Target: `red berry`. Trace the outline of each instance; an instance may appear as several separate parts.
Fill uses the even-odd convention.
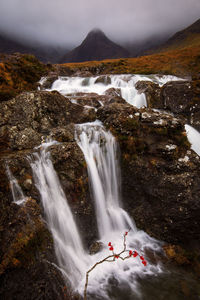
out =
[[[114,255],[116,256],[114,257],[118,259],[120,257],[118,255]]]
[[[140,259],[144,261],[144,257],[142,256],[140,256]]]
[[[134,251],[133,257],[137,257],[138,255],[137,251]]]
[[[125,232],[125,235],[129,234],[127,233],[129,232]]]
[[[145,267],[147,264],[148,263],[144,260],[143,259],[142,263]]]
[[[111,251],[115,250],[114,249],[112,245],[109,249]]]
[[[112,246],[111,242],[109,242],[108,245],[109,247]]]
[[[133,253],[134,252],[130,250],[129,252],[129,256],[131,256]]]

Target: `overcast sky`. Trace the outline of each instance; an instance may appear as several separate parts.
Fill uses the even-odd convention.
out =
[[[184,28],[200,18],[200,0],[0,0],[0,31],[15,35],[27,39],[33,39],[47,43],[64,44],[72,46],[79,44],[90,30],[94,28],[101,28],[113,41],[132,41],[145,38],[154,34],[170,32],[171,33]]]

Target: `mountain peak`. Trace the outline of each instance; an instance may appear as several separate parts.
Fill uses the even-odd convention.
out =
[[[98,28],[93,28],[95,29],[91,30],[81,44],[76,48],[70,52],[65,55],[61,61],[62,62],[78,62],[96,60],[110,59],[114,58],[129,57],[129,53],[127,50],[111,41],[105,34],[103,31]]]
[[[83,42],[87,41],[91,39],[108,39],[105,34],[102,30],[98,28],[95,28],[91,30],[87,35]]]

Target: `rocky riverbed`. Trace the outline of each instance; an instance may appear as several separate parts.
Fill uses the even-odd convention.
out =
[[[166,243],[165,251],[173,265],[180,265],[197,279],[200,274],[200,257],[199,250],[200,232],[199,227],[200,205],[200,163],[199,156],[191,150],[186,134],[184,124],[188,122],[199,129],[199,99],[198,95],[199,87],[190,82],[182,81],[166,83],[163,87],[151,82],[141,81],[137,83],[137,90],[146,94],[148,108],[137,108],[125,102],[118,90],[113,89],[101,96],[97,94],[78,94],[75,102],[57,92],[39,91],[25,92],[12,99],[0,103],[0,171],[1,175],[0,190],[0,206],[1,212],[0,235],[0,256],[1,260],[0,269],[1,280],[0,293],[2,299],[27,299],[27,295],[32,299],[78,299],[79,295],[74,295],[64,281],[61,273],[56,266],[56,259],[51,235],[45,223],[45,218],[40,202],[40,197],[35,186],[30,164],[27,159],[45,139],[52,138],[60,143],[50,147],[52,160],[81,233],[85,247],[89,248],[97,238],[96,221],[94,217],[94,209],[89,190],[87,168],[83,155],[74,139],[74,124],[88,122],[99,119],[104,125],[116,138],[120,146],[121,158],[122,192],[123,206],[135,220],[137,227],[145,231],[152,236]],[[10,170],[17,180],[27,198],[23,207],[13,203],[6,166],[9,166]],[[192,290],[188,293],[192,297]]]

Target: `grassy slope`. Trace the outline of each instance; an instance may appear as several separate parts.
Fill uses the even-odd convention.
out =
[[[23,91],[35,89],[38,81],[44,74],[48,72],[48,67],[42,63],[37,60],[34,56],[30,55],[13,54],[15,55],[6,55],[1,57],[0,66],[0,101],[4,101],[9,99],[15,96]]]
[[[153,74],[157,73],[164,74],[173,74],[179,76],[188,76],[197,77],[200,69],[200,34],[194,38],[188,38],[184,45],[176,46],[176,49],[166,49],[159,53],[135,58],[130,58],[110,60],[86,62],[82,63],[76,63],[64,64],[72,69],[77,68],[83,69],[94,67],[99,67],[103,69],[102,73],[128,73],[149,74]]]

